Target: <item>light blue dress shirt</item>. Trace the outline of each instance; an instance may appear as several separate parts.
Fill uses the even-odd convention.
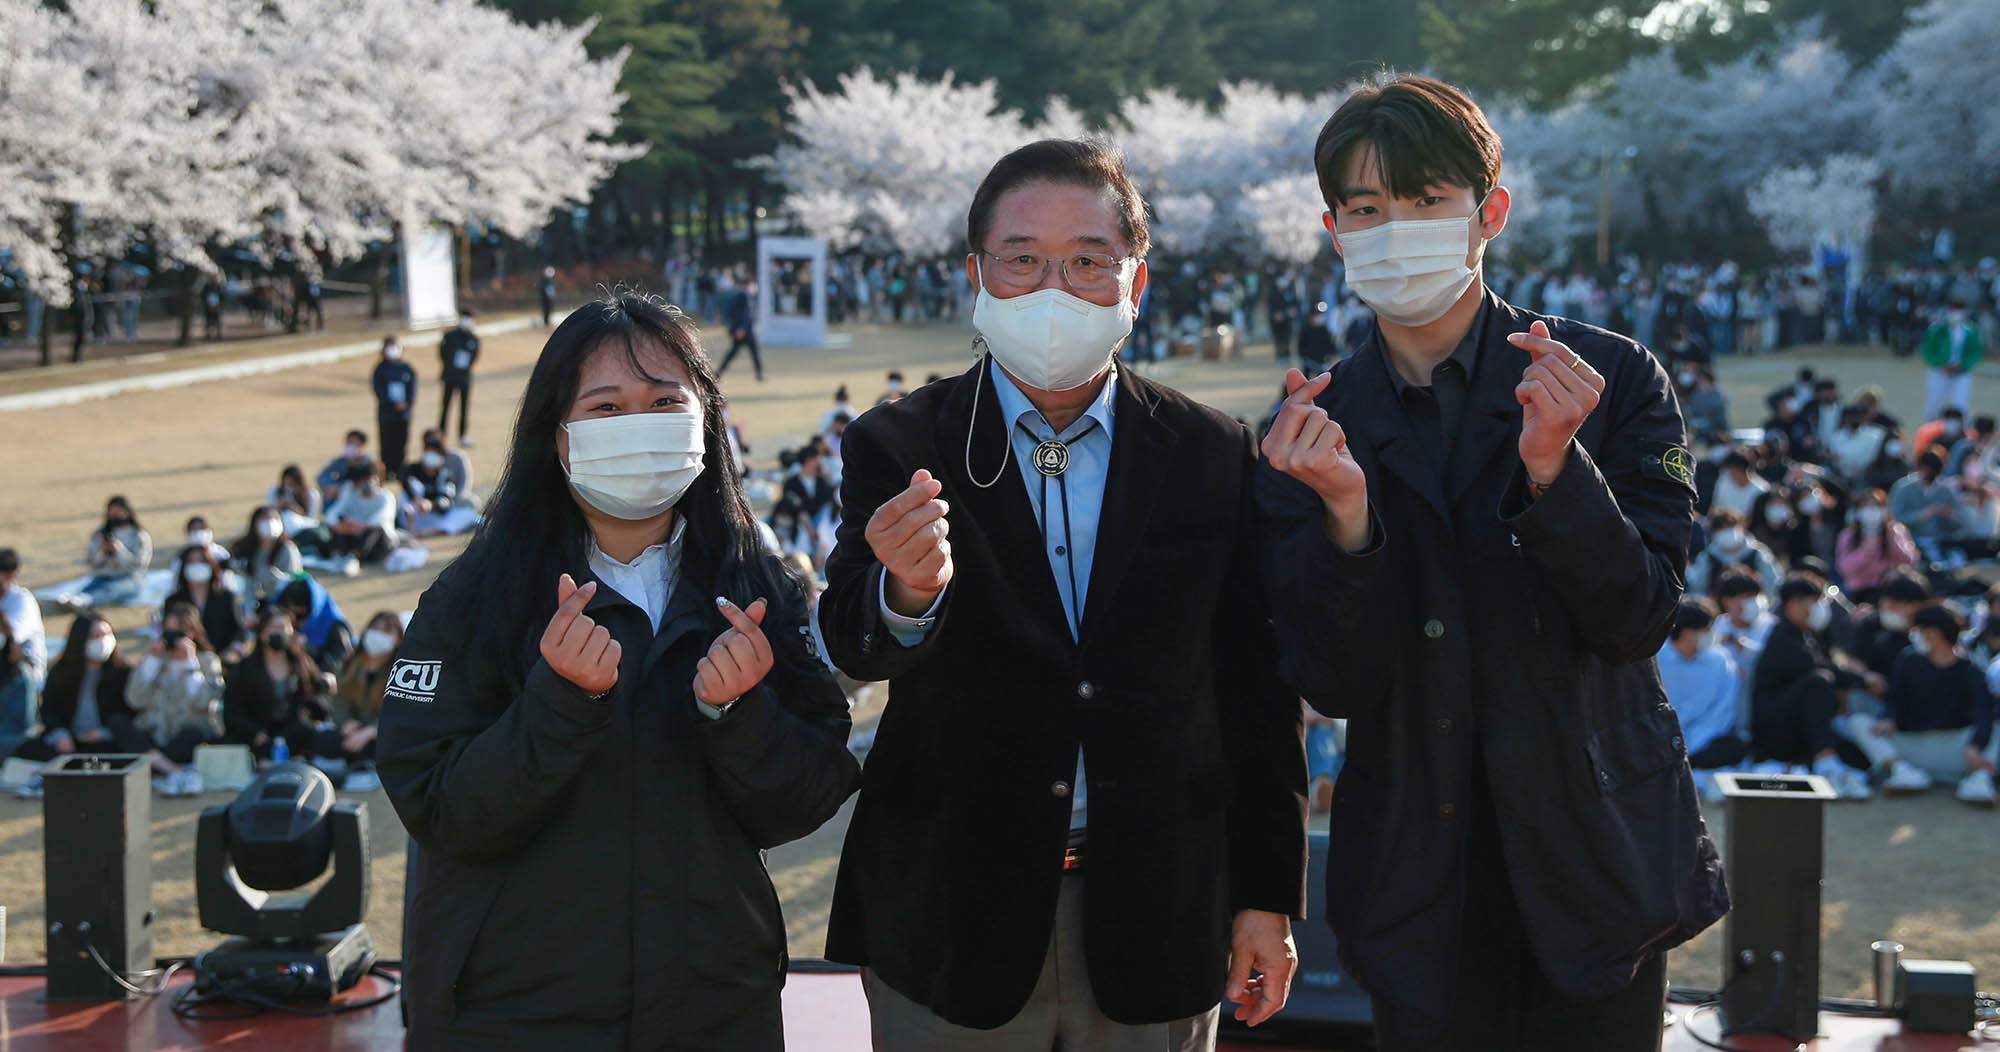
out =
[[[1080,637],[1113,444],[1112,434],[1118,377],[1114,367],[1097,398],[1061,434],[1057,434],[1012,379],[994,361],[988,361],[989,376],[1009,431],[1013,460],[1038,523],[1042,526],[1044,551],[1074,639]],[[931,630],[938,603],[919,619],[899,615],[887,606],[885,573],[880,600],[884,622],[895,639],[904,646],[916,646]],[[1068,444],[1069,462],[1061,482],[1042,476],[1032,462],[1035,446],[1052,437]],[[1072,830],[1085,825],[1087,786],[1080,748],[1072,796]]]

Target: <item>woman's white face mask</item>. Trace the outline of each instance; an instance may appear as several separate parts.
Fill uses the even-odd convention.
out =
[[[686,412],[645,412],[573,421],[563,425],[569,439],[567,475],[578,496],[604,514],[631,522],[654,518],[673,507],[703,470],[704,434],[702,413],[697,409]]]

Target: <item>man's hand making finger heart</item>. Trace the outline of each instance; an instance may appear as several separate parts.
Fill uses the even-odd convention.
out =
[[[1298,369],[1290,369],[1285,380],[1287,395],[1262,443],[1261,450],[1273,468],[1306,484],[1320,497],[1326,507],[1330,536],[1345,549],[1359,552],[1369,541],[1369,520],[1366,476],[1348,447],[1345,431],[1314,401],[1331,383],[1331,373],[1324,373],[1308,381]]]
[[[1518,450],[1531,482],[1543,487],[1551,485],[1567,463],[1569,447],[1584,420],[1596,408],[1607,385],[1603,377],[1568,346],[1551,338],[1547,324],[1537,319],[1528,332],[1508,334],[1509,342],[1528,351],[1532,359],[1514,393],[1523,410],[1523,425]]]

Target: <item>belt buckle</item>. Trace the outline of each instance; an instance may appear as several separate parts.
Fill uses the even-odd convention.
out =
[[[1083,864],[1083,854],[1081,845],[1073,845],[1065,848],[1063,859],[1063,872],[1069,872],[1081,869]]]

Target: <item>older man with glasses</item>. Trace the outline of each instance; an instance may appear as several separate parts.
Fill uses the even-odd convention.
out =
[[[1273,634],[1255,567],[1254,440],[1239,422],[1114,365],[1147,281],[1145,207],[1116,153],[1095,143],[1046,140],[1001,158],[970,204],[966,268],[977,293],[973,321],[986,352],[971,370],[863,415],[844,434],[843,521],[819,612],[831,658],[853,677],[892,682],[838,874],[827,956],[864,966],[877,1050],[1195,1050],[1212,1048],[1224,994],[1253,1025],[1283,1007],[1295,963],[1288,922],[1304,912],[1305,772],[1299,699],[1277,680]]]

